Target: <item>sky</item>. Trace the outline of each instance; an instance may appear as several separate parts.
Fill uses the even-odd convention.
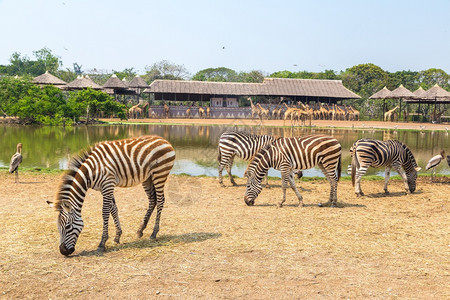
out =
[[[33,59],[33,51],[46,47],[62,60],[64,68],[73,68],[73,62],[81,65],[83,71],[95,69],[108,71],[132,68],[139,74],[145,74],[146,67],[163,60],[185,67],[192,75],[206,68],[228,67],[238,72],[257,70],[267,74],[282,70],[320,72],[326,70],[342,71],[358,64],[372,63],[389,72],[406,70],[419,71],[438,67],[450,74],[450,0],[304,0],[292,1],[284,0],[270,1],[224,0],[220,1],[206,0],[125,0],[0,0],[0,64],[8,64],[12,53],[18,52]]]

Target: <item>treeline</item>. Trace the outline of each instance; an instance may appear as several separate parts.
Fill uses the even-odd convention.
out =
[[[126,105],[117,102],[110,96],[104,92],[88,89],[72,92],[65,92],[53,86],[49,85],[42,88],[32,83],[30,76],[24,76],[17,78],[10,76],[4,76],[0,78],[0,113],[4,116],[17,116],[22,124],[69,125],[83,121],[87,124],[94,118],[116,116],[122,118],[126,118]]]
[[[285,71],[279,71],[268,75],[262,71],[254,70],[247,72],[240,72],[224,67],[203,69],[193,75],[182,65],[178,65],[164,60],[145,67],[145,74],[139,74],[149,84],[156,79],[177,80],[190,80],[232,82],[261,82],[267,77],[309,79],[323,79],[342,80],[344,86],[361,96],[360,100],[351,102],[367,117],[372,118],[382,114],[382,101],[369,99],[370,96],[385,86],[392,90],[402,84],[412,92],[420,87],[427,89],[437,83],[446,90],[450,90],[450,76],[444,70],[433,68],[421,71],[405,71],[389,72],[371,63],[357,65],[342,71],[326,70],[322,72],[315,72],[301,71],[297,72]],[[112,74],[116,74],[120,79],[130,80],[138,75],[134,68],[126,68],[122,70],[82,70],[82,65],[75,63],[72,68],[63,68],[63,64],[60,58],[52,53],[50,49],[44,48],[33,52],[34,60],[17,52],[12,54],[8,65],[0,65],[0,75],[19,76],[29,76],[34,77],[42,74],[47,71],[67,82],[73,81],[78,75],[87,74],[96,82],[101,85],[105,83]]]

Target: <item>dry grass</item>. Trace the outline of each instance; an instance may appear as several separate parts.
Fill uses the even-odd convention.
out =
[[[405,197],[400,181],[392,181],[390,187],[391,195],[383,195],[383,181],[364,181],[362,185],[367,197],[355,198],[349,181],[342,181],[338,188],[339,201],[343,208],[319,208],[314,204],[327,201],[330,186],[325,180],[301,183],[306,207],[298,208],[293,191],[288,191],[287,206],[279,210],[274,206],[281,196],[280,181],[273,181],[274,188],[263,190],[254,207],[247,207],[243,202],[244,180],[238,179],[239,187],[220,188],[215,179],[171,176],[167,188],[167,199],[163,214],[158,241],[148,241],[153,221],[152,217],[143,239],[137,240],[135,234],[144,214],[147,203],[142,187],[115,190],[123,229],[122,244],[115,246],[111,239],[107,242],[108,251],[101,257],[95,251],[101,236],[101,198],[98,192],[90,191],[83,209],[84,229],[78,242],[74,256],[67,258],[59,254],[55,212],[46,205],[45,200],[53,199],[59,176],[51,174],[33,174],[21,175],[22,184],[14,184],[14,177],[0,170],[0,250],[0,298],[131,298],[148,299],[158,296],[164,298],[282,298],[394,298],[443,299],[449,297],[448,276],[449,259],[448,182],[430,184],[428,179],[420,179],[417,193]],[[110,225],[110,237],[114,237],[114,228]]]

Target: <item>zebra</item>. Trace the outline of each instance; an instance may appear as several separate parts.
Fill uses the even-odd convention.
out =
[[[412,153],[408,147],[402,142],[395,140],[389,140],[383,141],[371,139],[360,139],[355,142],[350,149],[350,153],[352,158],[351,169],[352,184],[355,188],[355,192],[357,196],[363,196],[364,194],[361,189],[360,182],[362,177],[370,166],[375,167],[385,167],[385,178],[384,191],[388,195],[388,183],[390,176],[391,167],[401,175],[407,194],[416,191],[416,186],[417,172],[422,169],[418,166]]]
[[[261,182],[263,176],[268,172],[269,168],[274,168],[281,171],[282,178],[283,200],[277,205],[281,208],[286,199],[286,190],[289,185],[293,189],[297,196],[299,201],[299,206],[303,206],[303,198],[297,189],[293,177],[294,170],[306,170],[318,165],[330,183],[330,195],[328,204],[331,206],[336,206],[337,198],[337,185],[340,178],[341,168],[341,156],[342,148],[339,142],[335,138],[321,135],[309,135],[302,137],[278,138],[271,144],[267,145],[258,152],[248,166],[245,175],[248,179],[244,200],[247,205],[254,205],[255,200],[258,196],[262,189]]]
[[[62,177],[62,182],[58,190],[55,202],[47,201],[48,204],[59,212],[58,221],[58,228],[60,235],[60,253],[67,256],[74,252],[77,240],[84,225],[81,216],[81,210],[88,188],[101,191],[103,198],[103,234],[97,251],[103,252],[108,238],[108,222],[110,213],[113,218],[116,229],[115,243],[119,243],[122,232],[119,220],[118,211],[113,193],[115,187],[130,187],[142,183],[149,200],[149,206],[142,223],[137,232],[138,238],[142,237],[144,230],[155,207],[157,208],[156,221],[150,238],[155,239],[159,229],[160,218],[164,203],[164,186],[168,176],[174,164],[175,156],[175,151],[169,142],[158,136],[144,136],[121,140],[100,142],[71,160],[68,171]]]
[[[219,140],[218,149],[218,162],[219,160],[218,172],[219,182],[222,187],[224,187],[222,175],[223,168],[225,167],[230,179],[231,184],[235,186],[237,185],[231,173],[232,164],[235,156],[247,161],[251,159],[262,147],[275,141],[275,137],[268,135],[253,135],[243,132],[227,131],[222,134]],[[267,175],[266,177],[266,186],[268,186]]]

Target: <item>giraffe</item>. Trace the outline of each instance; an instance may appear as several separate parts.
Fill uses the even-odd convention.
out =
[[[400,107],[398,105],[396,106],[392,109],[384,113],[384,119],[385,123],[387,121],[391,121],[391,117],[394,112]]]
[[[260,111],[257,106],[253,104],[251,97],[248,97],[249,102],[250,100],[251,108],[251,116],[253,120],[254,118],[255,115],[260,116]]]
[[[267,118],[265,119],[269,119],[269,110],[264,108],[259,104],[261,103],[257,103],[256,106],[258,107],[259,111],[259,116],[261,120],[265,117]]]
[[[210,111],[211,113],[210,109],[209,105],[206,109],[206,118],[210,118]]]
[[[141,117],[143,112],[141,108],[140,109],[139,104],[136,105],[130,108],[128,112],[129,112],[129,118],[133,118],[136,119]]]
[[[185,114],[188,119],[192,118],[191,117],[191,106],[188,106],[190,107],[186,110]]]
[[[198,109],[199,114],[199,118],[204,118],[205,114],[205,110],[200,106]]]
[[[164,104],[164,115],[166,119],[169,117],[169,113],[170,109],[168,105],[165,103]]]

